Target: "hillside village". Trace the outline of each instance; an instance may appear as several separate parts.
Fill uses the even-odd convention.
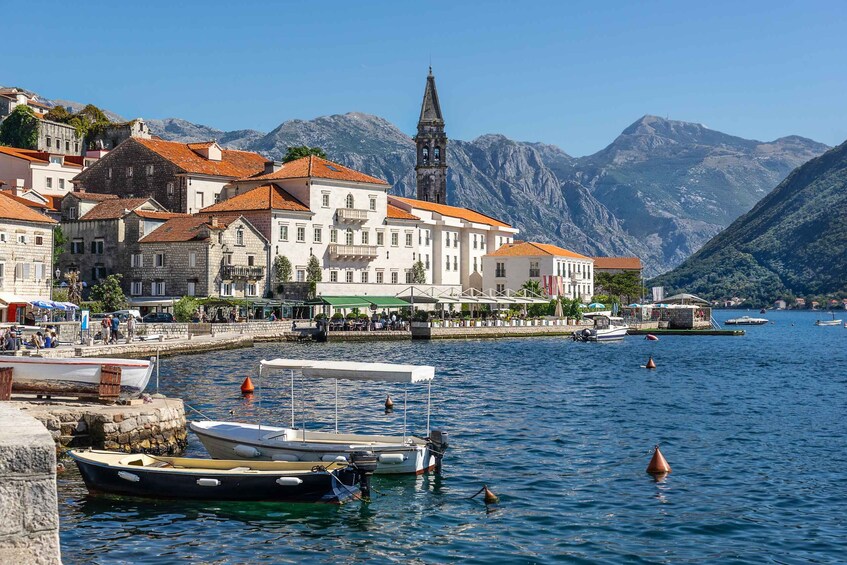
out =
[[[312,153],[280,163],[257,153],[223,148],[216,140],[188,143],[164,140],[153,135],[143,119],[111,124],[88,106],[83,123],[69,112],[52,108],[20,89],[0,89],[0,119],[32,124],[24,147],[0,146],[0,299],[4,321],[22,321],[33,302],[52,299],[52,290],[71,278],[88,289],[116,273],[131,306],[143,312],[169,311],[182,296],[245,302],[252,317],[292,316],[319,311],[330,313],[353,307],[386,308],[410,301],[425,309],[437,304],[503,306],[561,298],[587,303],[595,293],[595,273],[627,270],[640,275],[641,263],[637,258],[592,258],[555,245],[521,241],[519,231],[507,222],[471,209],[446,204],[450,152],[434,76],[429,70],[415,139],[417,198],[393,195],[390,183]],[[61,238],[54,256],[54,232]]]

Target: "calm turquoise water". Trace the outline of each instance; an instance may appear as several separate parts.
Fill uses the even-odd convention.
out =
[[[376,478],[379,493],[370,504],[354,503],[339,507],[299,505],[194,503],[89,498],[74,468],[61,476],[59,489],[63,555],[66,563],[124,563],[451,562],[461,560],[520,563],[547,562],[761,563],[844,562],[847,558],[847,438],[847,328],[815,328],[813,313],[769,312],[773,325],[749,328],[745,337],[662,337],[658,343],[631,336],[621,344],[576,344],[562,338],[414,343],[275,345],[164,360],[160,387],[165,394],[180,397],[210,417],[288,423],[290,407],[286,377],[265,378],[253,403],[240,399],[239,385],[261,358],[280,356],[427,363],[437,366],[437,382],[433,387],[433,426],[450,431],[452,444],[442,477]],[[342,430],[402,430],[403,409],[386,416],[381,405],[388,392],[402,408],[403,385],[352,384],[340,388]],[[333,384],[302,383],[297,415],[313,427],[334,425]],[[674,471],[661,483],[644,473],[653,444],[659,443]],[[409,387],[409,428],[425,429],[425,387]],[[501,504],[487,509],[479,499],[467,500],[485,482],[501,497]],[[651,353],[659,366],[655,372],[640,369]],[[189,453],[202,457],[203,447],[192,436]],[[741,314],[719,311],[719,320]]]

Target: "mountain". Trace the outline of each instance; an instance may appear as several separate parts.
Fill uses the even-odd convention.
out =
[[[798,295],[847,294],[847,216],[843,213],[847,206],[847,141],[839,146],[797,168],[767,196],[678,267],[654,280],[651,284],[665,286],[670,293],[682,290],[711,298],[742,297],[756,304],[765,304],[781,296]]]

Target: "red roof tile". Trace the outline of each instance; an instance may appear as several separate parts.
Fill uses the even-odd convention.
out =
[[[148,202],[150,198],[129,198],[125,199],[116,199],[106,200],[97,205],[81,217],[78,221],[106,220],[118,219],[124,216],[127,210],[132,211],[136,208]]]
[[[264,170],[265,158],[256,153],[243,151],[229,150],[221,150],[222,156],[220,161],[207,160],[192,149],[191,145],[198,146],[203,144],[189,144],[153,139],[130,138],[133,141],[139,143],[172,163],[187,173],[234,178],[239,178],[259,173]]]
[[[0,218],[14,220],[52,224],[58,223],[53,219],[48,217],[17,201],[4,192],[0,191]]]
[[[56,209],[50,205],[48,197],[48,203],[43,203],[35,201],[19,196],[9,193],[11,192],[3,191],[4,195],[31,208],[39,210],[43,213],[47,211],[56,211]]]
[[[501,221],[468,208],[463,208],[406,198],[401,197],[391,196],[390,199],[395,199],[411,206],[417,208],[438,213],[445,216],[454,217],[477,223],[500,227],[511,227],[510,225]]]
[[[116,199],[119,197],[113,194],[108,194],[94,193],[82,191],[73,191],[65,195],[68,196],[73,196],[81,200],[88,201],[96,201],[100,202],[105,200]]]
[[[520,256],[529,257],[548,256],[565,257],[590,260],[591,258],[571,251],[554,245],[534,242],[517,241],[519,242],[504,244],[488,255],[501,257],[506,256]]]
[[[261,173],[239,180],[281,180],[299,178],[323,178],[327,179],[384,185],[389,185],[386,181],[349,168],[316,156],[311,155],[286,163],[277,171],[265,174]]]
[[[30,150],[16,148],[12,147],[0,146],[0,153],[28,161],[39,163],[45,163],[49,162],[49,154]]]
[[[288,210],[310,212],[309,208],[279,186],[273,183],[269,183],[255,188],[249,191],[205,208],[201,212],[214,212],[262,210]]]
[[[402,209],[392,205],[388,203],[387,210],[387,218],[392,219],[415,220],[420,220],[420,218]]]
[[[642,266],[640,258],[636,257],[593,257],[595,269],[603,269],[636,270],[641,270]]]
[[[142,243],[185,242],[195,240],[200,241],[209,239],[208,229],[224,229],[240,216],[236,215],[224,216],[218,216],[218,228],[212,228],[211,224],[213,215],[199,214],[170,219],[138,241]]]
[[[160,211],[138,210],[134,210],[135,214],[140,217],[150,219],[163,219],[165,220],[173,218],[190,216],[189,214],[169,212]]]

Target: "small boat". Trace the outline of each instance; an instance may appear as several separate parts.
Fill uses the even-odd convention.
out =
[[[596,313],[592,314],[586,314],[586,318],[593,319],[594,326],[573,332],[572,337],[573,341],[592,342],[597,342],[616,341],[623,340],[627,334],[628,326],[624,323],[623,318],[613,316],[602,313]]]
[[[746,315],[739,318],[728,319],[723,323],[726,325],[762,325],[767,324],[769,320],[764,318],[754,318]]]
[[[404,400],[403,435],[375,435],[338,433],[338,399],[336,393],[336,419],[334,432],[305,430],[305,421],[299,429],[295,426],[294,399],[294,372],[299,371],[304,378],[378,381],[400,383],[427,383],[429,387],[434,377],[434,367],[383,363],[277,359],[260,361],[259,379],[264,371],[274,369],[291,371],[291,422],[290,427],[215,421],[191,421],[189,426],[213,458],[282,461],[308,461],[321,462],[341,460],[350,461],[353,453],[364,450],[375,453],[378,463],[376,474],[421,474],[434,469],[439,472],[444,453],[448,446],[447,433],[439,430],[430,430],[431,394],[427,394],[427,428],[425,436],[407,434]]]
[[[356,465],[345,462],[331,462],[320,465],[307,463],[218,460],[175,457],[166,457],[87,449],[68,451],[69,455],[75,460],[88,490],[93,494],[113,494],[157,498],[214,500],[342,503],[368,495],[370,475],[375,467],[373,454],[361,453]]]
[[[759,313],[762,314],[766,314],[767,312],[768,311],[764,308],[762,308]]]
[[[148,384],[154,365],[151,361],[138,359],[102,358],[61,358],[4,356],[0,361],[0,366],[13,368],[12,383],[12,390],[18,392],[60,395],[71,391],[97,393],[99,385],[102,366],[107,365],[121,367],[121,398],[138,397]]]

